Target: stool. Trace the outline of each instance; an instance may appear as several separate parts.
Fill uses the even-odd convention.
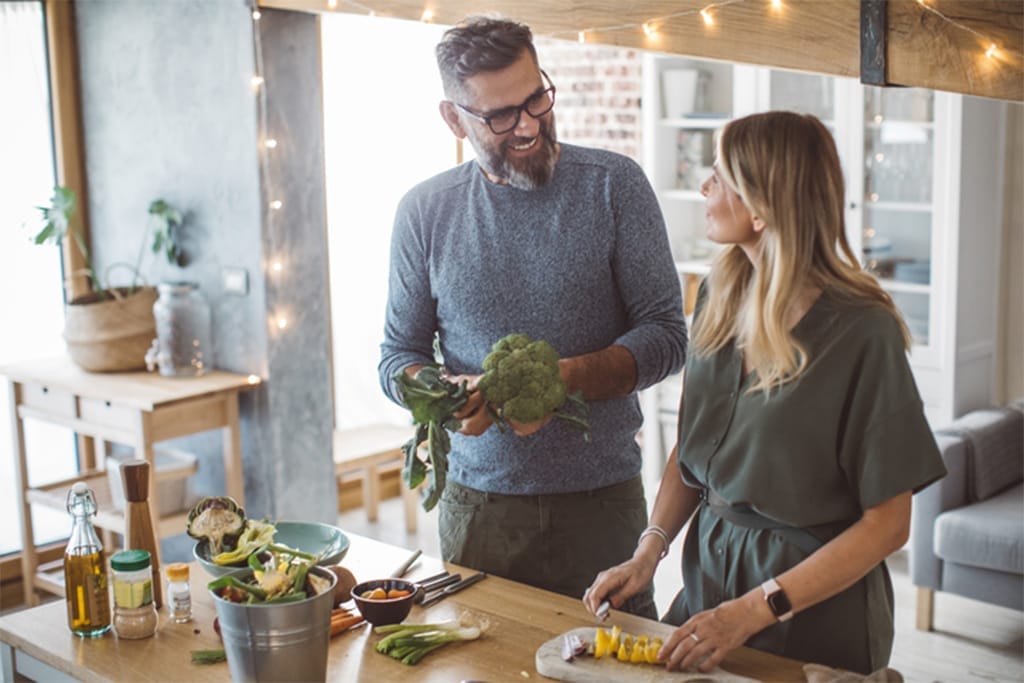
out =
[[[396,465],[400,469],[405,461],[401,446],[412,437],[415,429],[412,425],[404,426],[378,424],[349,429],[335,430],[333,438],[333,449],[336,478],[346,473],[356,471],[362,475],[363,501],[369,521],[377,521],[380,498],[380,478],[383,468]],[[400,486],[402,494],[407,533],[416,533],[419,501],[417,493],[401,482]]]

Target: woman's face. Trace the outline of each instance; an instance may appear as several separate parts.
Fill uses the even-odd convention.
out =
[[[717,244],[736,244],[747,247],[757,245],[761,232],[755,228],[753,217],[742,201],[738,194],[729,187],[720,176],[718,165],[716,164],[710,177],[703,182],[700,189],[705,199],[706,237]]]

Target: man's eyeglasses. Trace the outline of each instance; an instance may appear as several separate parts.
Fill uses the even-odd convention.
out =
[[[524,111],[532,117],[536,119],[548,113],[554,107],[556,89],[547,74],[542,69],[541,74],[550,87],[536,92],[520,105],[503,108],[488,114],[479,114],[460,104],[454,103],[459,109],[469,116],[486,124],[494,134],[499,135],[510,132],[518,126],[521,115]]]

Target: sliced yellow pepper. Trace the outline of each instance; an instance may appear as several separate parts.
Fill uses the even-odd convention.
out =
[[[595,659],[599,659],[606,655],[611,653],[610,647],[611,634],[606,630],[602,628],[596,628],[594,655]]]
[[[633,644],[633,639],[631,635],[627,634],[623,634],[620,640],[620,644],[617,653],[617,660],[624,662],[628,662],[631,656]]]
[[[611,630],[608,653],[613,654],[617,652],[619,648],[622,631],[619,626],[615,625]]]
[[[663,643],[662,639],[658,638],[653,638],[647,646],[646,655],[646,661],[649,663],[659,663],[658,655]]]
[[[646,662],[646,652],[648,644],[648,636],[644,635],[637,638],[633,646],[629,661],[632,663],[642,663]]]

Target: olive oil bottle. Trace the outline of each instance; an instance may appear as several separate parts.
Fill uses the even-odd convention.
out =
[[[82,637],[98,637],[106,633],[111,627],[111,621],[108,580],[102,544],[97,535],[90,518],[96,514],[97,508],[92,491],[82,482],[76,482],[68,494],[67,509],[73,518],[73,526],[64,557],[64,575],[69,627],[72,632]]]

